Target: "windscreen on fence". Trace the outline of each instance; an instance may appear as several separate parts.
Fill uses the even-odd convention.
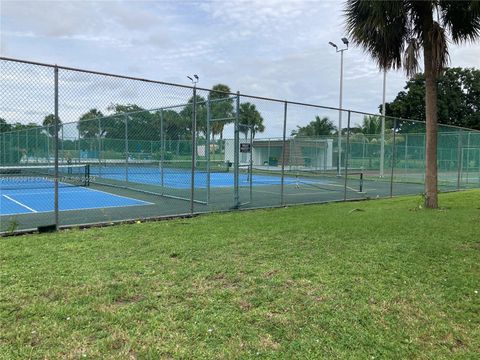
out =
[[[385,197],[424,193],[426,154],[426,123],[318,106],[158,82],[2,59],[2,88],[9,90],[2,95],[0,145],[0,232],[7,233],[23,230],[124,221],[206,212]],[[437,139],[438,187],[442,191],[480,187],[480,131],[439,125]]]

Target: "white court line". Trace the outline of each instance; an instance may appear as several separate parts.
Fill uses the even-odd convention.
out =
[[[134,198],[132,198],[125,196],[115,194],[100,190],[94,189],[87,187],[86,190],[88,190],[101,193],[108,194],[108,195],[131,200],[142,202],[146,204],[155,204],[150,202]],[[133,189],[132,191],[134,191]]]
[[[92,210],[104,209],[113,208],[132,207],[135,206],[144,206],[152,204],[154,203],[151,203],[146,202],[143,204],[119,205],[105,206],[100,207],[82,208],[68,209],[60,210],[60,213],[65,212],[73,211]],[[20,213],[4,214],[0,213],[0,217],[5,216],[14,216],[29,215],[28,213],[24,214]],[[36,211],[34,212],[40,214],[43,213],[52,213],[55,211],[53,210],[47,210],[43,211]]]
[[[37,213],[38,211],[33,209],[22,203],[14,199],[7,195],[2,195],[2,196],[15,203],[23,207],[32,212]]]
[[[115,194],[104,191],[99,190],[90,188],[89,187],[81,188],[78,190],[72,190],[76,187],[65,187],[61,189],[73,189],[68,191],[63,191],[59,189],[59,193],[63,193],[62,195],[64,196],[69,194],[82,193],[86,191],[90,191],[97,192],[109,195],[115,197],[122,198],[147,204],[155,204],[150,202],[138,199],[120,195]],[[53,189],[48,188],[43,192],[26,192],[25,189],[11,190],[12,191],[18,191],[17,195],[18,194],[25,195],[41,195],[50,194]]]

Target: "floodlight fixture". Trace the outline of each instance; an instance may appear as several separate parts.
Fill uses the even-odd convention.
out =
[[[341,39],[344,44],[348,47],[349,43],[348,39],[344,37]]]
[[[335,43],[331,42],[329,42],[329,44],[337,49],[338,49],[338,47]]]
[[[194,86],[195,87],[199,80],[199,79],[198,75],[194,74],[193,77],[189,76],[186,77],[191,81]]]

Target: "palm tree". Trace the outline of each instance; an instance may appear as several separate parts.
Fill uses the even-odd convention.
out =
[[[60,130],[62,122],[58,117],[57,120],[54,114],[50,114],[46,116],[45,117],[42,123],[42,126],[45,127],[45,128],[46,133],[52,137],[56,136],[55,135],[55,123],[58,122],[58,130]]]
[[[79,119],[77,127],[79,131],[81,136],[85,138],[92,138],[102,136],[104,131],[102,131],[99,125],[100,124],[100,120],[103,116],[102,112],[96,109],[91,109],[82,115]]]
[[[362,47],[372,56],[381,70],[396,69],[402,67],[406,70],[407,76],[411,76],[417,72],[419,65],[420,51],[423,50],[424,71],[426,82],[425,102],[426,106],[426,159],[425,206],[429,208],[438,208],[437,183],[437,95],[436,80],[448,62],[448,52],[447,37],[449,33],[454,43],[459,43],[476,40],[480,35],[480,1],[433,0],[423,1],[406,0],[400,1],[382,1],[348,0],[345,6],[346,28],[353,42]]]
[[[263,123],[263,118],[260,113],[256,108],[254,104],[248,102],[239,104],[239,122],[240,126],[239,130],[240,132],[244,133],[246,139],[249,130],[252,131],[252,136],[254,139],[257,132],[261,133],[265,131],[265,127]],[[241,126],[242,125],[248,125],[246,126]]]
[[[315,120],[311,122],[305,126],[301,127],[297,125],[297,129],[291,131],[291,136],[304,137],[312,137],[316,136],[329,135],[333,134],[336,130],[336,128],[332,122],[327,116],[322,118],[318,116],[315,116]]]
[[[217,84],[212,87],[212,90],[209,94],[209,100],[211,100],[210,109],[211,107],[211,119],[224,119],[233,118],[233,99],[230,95],[230,87],[224,84]],[[225,120],[221,121],[216,121],[212,122],[211,127],[212,138],[214,143],[216,133],[217,134],[220,134],[220,140],[224,139],[223,138],[223,134],[224,126],[234,121],[232,120]]]

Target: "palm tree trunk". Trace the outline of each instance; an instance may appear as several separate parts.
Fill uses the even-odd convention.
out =
[[[427,16],[424,25],[424,56],[425,78],[426,129],[426,168],[425,191],[425,204],[426,208],[434,209],[438,208],[437,179],[437,98],[436,69],[434,66],[434,58],[432,42],[430,35],[433,24],[433,19]]]

